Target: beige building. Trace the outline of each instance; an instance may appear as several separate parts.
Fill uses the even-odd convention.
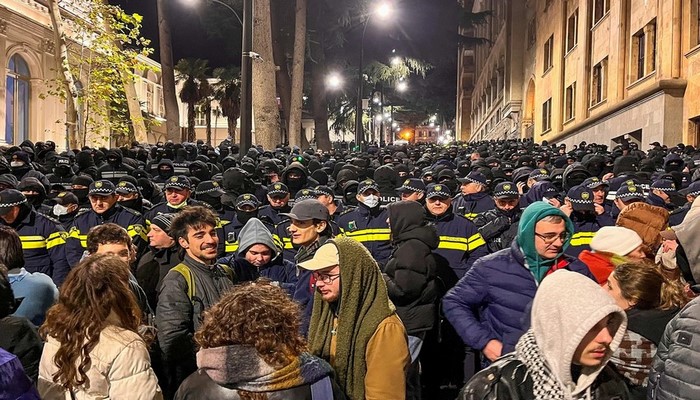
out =
[[[458,91],[458,126],[464,139],[472,140],[502,138],[512,136],[572,144],[584,141],[612,145],[624,138],[640,143],[644,149],[651,142],[700,144],[700,138],[700,0],[540,0],[518,1],[476,0],[464,3],[474,11],[491,10],[492,15],[487,24],[475,28],[476,36],[491,38],[492,45],[481,45],[462,52]],[[468,71],[472,71],[472,85],[464,84]],[[469,114],[464,108],[471,105]]]

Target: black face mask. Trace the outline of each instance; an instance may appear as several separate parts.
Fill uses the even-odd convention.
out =
[[[168,169],[164,170],[159,169],[158,172],[159,177],[163,179],[167,179],[173,176],[173,171],[172,169]]]
[[[42,202],[42,200],[40,196],[33,196],[29,195],[31,196],[26,196],[27,200],[27,202],[35,208],[41,206]]]
[[[210,174],[208,170],[198,169],[192,169],[191,171],[191,175],[197,178],[201,181],[205,181],[210,179],[211,178]]]
[[[358,206],[358,201],[356,197],[356,192],[349,192],[344,195],[344,203],[352,206]]]
[[[197,199],[208,204],[215,210],[220,211],[222,208],[221,197],[217,197],[208,195],[200,195]]]
[[[258,214],[258,210],[247,212],[238,210],[236,213],[237,218],[240,223],[244,225],[251,219],[253,218],[257,218]]]
[[[117,158],[108,158],[107,160],[109,165],[114,166],[118,166],[119,164],[119,159]]]
[[[124,201],[120,201],[119,204],[124,207],[140,212],[142,207],[142,199],[140,198],[135,198],[137,199],[133,199]]]
[[[69,176],[71,171],[69,166],[61,166],[60,167],[56,167],[54,170],[55,175],[59,176],[60,177],[64,177]]]
[[[287,180],[287,184],[290,190],[295,191],[301,189],[303,185],[302,178],[292,178],[288,177]]]
[[[88,194],[89,190],[90,189],[87,188],[83,189],[73,189],[71,190],[73,194],[75,194],[81,204],[88,200]]]

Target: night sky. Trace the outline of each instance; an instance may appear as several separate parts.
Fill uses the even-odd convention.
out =
[[[370,23],[365,40],[365,59],[374,58],[388,64],[393,47],[397,50],[397,54],[421,59],[435,66],[421,86],[432,93],[420,93],[433,97],[439,97],[444,102],[453,102],[456,95],[456,58],[457,54],[456,33],[458,6],[456,0],[396,0],[395,6],[396,14],[389,24]],[[175,63],[182,58],[199,58],[208,60],[211,67],[240,65],[240,27],[230,11],[219,5],[203,0],[168,0]],[[152,58],[159,60],[156,0],[110,0],[114,4],[120,5],[128,12],[136,12],[144,16],[142,35],[151,40],[154,50]],[[224,33],[207,31],[206,22],[212,18],[231,18],[231,28]],[[341,51],[354,55],[358,54],[358,44],[362,29],[353,29],[347,35],[347,42]],[[356,57],[350,57],[347,61],[353,64],[357,63]]]

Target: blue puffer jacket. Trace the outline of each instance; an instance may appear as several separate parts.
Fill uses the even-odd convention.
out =
[[[483,349],[490,340],[495,339],[503,343],[502,355],[514,351],[516,343],[529,327],[529,318],[527,314],[538,286],[533,274],[526,266],[524,256],[519,247],[517,241],[513,241],[511,247],[483,257],[475,262],[473,266],[454,288],[449,291],[443,299],[443,309],[447,318],[467,345],[475,349]],[[550,270],[550,274],[555,270],[564,268],[577,272],[594,279],[587,267],[580,261],[564,255],[558,261]],[[474,310],[480,310],[478,316]]]

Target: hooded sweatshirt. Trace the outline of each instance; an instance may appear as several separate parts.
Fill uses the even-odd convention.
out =
[[[627,326],[627,319],[625,313],[605,291],[594,282],[578,273],[560,270],[547,277],[540,286],[534,299],[531,315],[532,327],[519,341],[516,347],[517,358],[525,364],[533,381],[533,392],[548,393],[549,398],[558,398],[556,394],[563,394],[564,399],[582,398],[591,399],[591,387],[622,340]],[[580,367],[580,374],[576,380],[572,375],[572,360],[579,345],[590,330],[608,315],[612,315],[610,326],[612,339],[608,353],[597,367]],[[539,364],[543,360],[546,365]]]
[[[525,209],[521,217],[516,240],[525,258],[527,266],[539,283],[540,283],[555,263],[564,253],[568,247],[574,230],[573,222],[559,209],[554,207],[548,203],[539,201],[532,204]],[[568,238],[563,244],[559,252],[555,258],[546,260],[541,257],[537,251],[535,245],[535,229],[537,222],[550,215],[556,215],[564,218]]]

